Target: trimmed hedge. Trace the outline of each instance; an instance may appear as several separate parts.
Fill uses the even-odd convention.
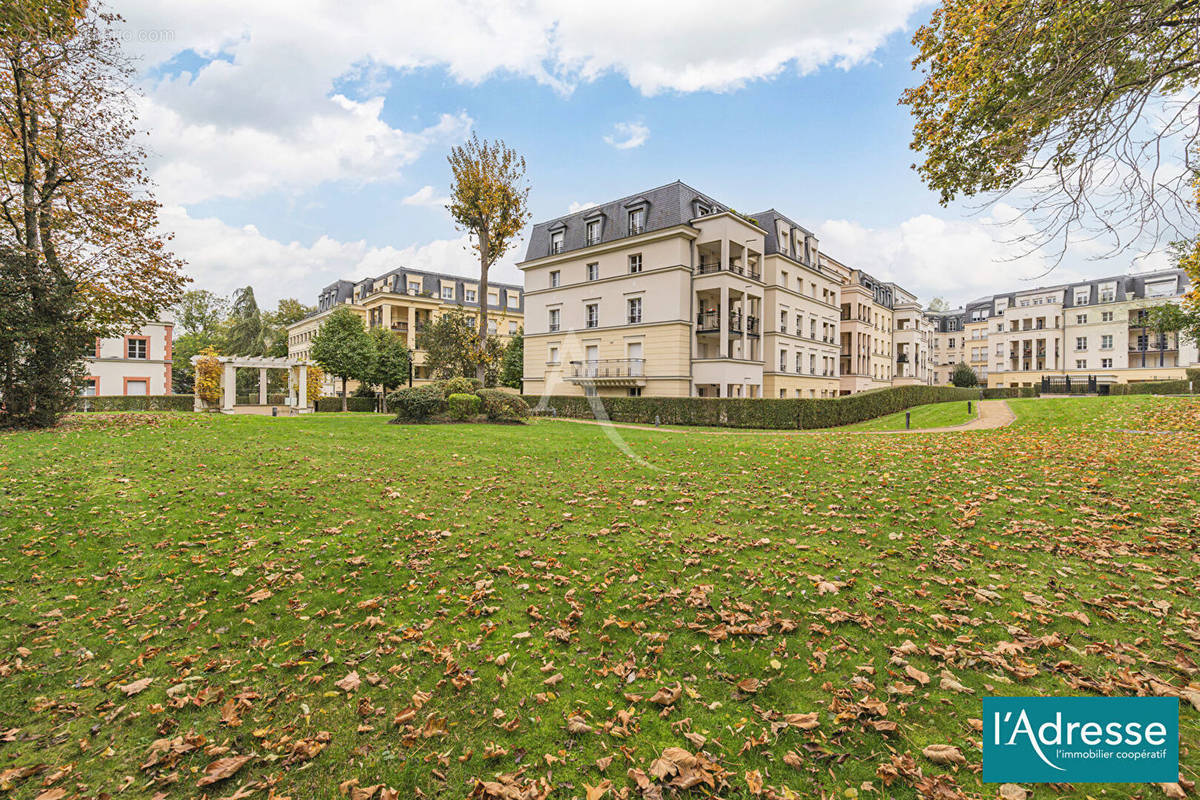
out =
[[[428,385],[409,387],[392,392],[386,399],[386,406],[389,411],[396,414],[395,422],[423,422],[435,415],[442,413],[446,410],[446,402],[441,384],[429,384]]]
[[[76,403],[76,411],[112,412],[117,411],[193,411],[194,399],[192,395],[178,395],[113,395],[80,397]]]
[[[1200,368],[1188,368],[1184,370],[1187,380],[1191,381],[1196,388],[1200,391]]]
[[[481,401],[481,409],[489,421],[496,422],[520,422],[528,419],[531,415],[530,407],[521,396],[496,389],[481,389],[476,392]]]
[[[1109,395],[1136,395],[1145,394],[1166,395],[1189,394],[1189,380],[1170,380],[1165,381],[1142,382],[1122,384],[1113,384],[1110,388]]]
[[[598,398],[611,421],[645,424],[693,425],[740,428],[780,429],[811,429],[837,427],[876,418],[928,403],[980,399],[980,390],[951,387],[907,386],[861,393],[833,399],[779,399],[615,397]],[[551,396],[542,404],[543,397],[529,395],[523,398],[541,414],[551,409],[559,416],[590,419],[594,417],[588,398],[581,396]]]
[[[374,412],[376,408],[376,399],[351,396],[347,400],[347,411],[352,412]],[[316,412],[342,412],[342,397],[322,397],[317,399]]]
[[[258,393],[247,395],[237,395],[235,398],[235,403],[241,405],[258,405]],[[273,405],[280,406],[285,405],[286,394],[275,393],[267,395],[267,405]]]
[[[482,383],[476,379],[464,377],[456,377],[441,381],[435,381],[434,383],[441,386],[445,397],[448,398],[454,394],[462,394],[473,395],[478,389],[482,388]]]
[[[481,400],[475,394],[459,393],[451,393],[447,399],[447,410],[450,418],[459,421],[465,421],[480,414]]]
[[[982,390],[982,399],[998,399],[1031,398],[1040,396],[1040,388],[1036,386],[1030,387],[1006,387],[986,388]]]

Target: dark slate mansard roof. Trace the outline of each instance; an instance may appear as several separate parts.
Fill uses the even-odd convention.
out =
[[[369,288],[382,279],[388,279],[387,290],[400,294],[407,294],[407,282],[410,277],[419,277],[421,284],[421,294],[440,299],[440,282],[444,280],[455,281],[455,298],[446,302],[471,308],[480,306],[478,301],[468,303],[465,299],[465,284],[478,284],[478,279],[454,275],[435,273],[417,269],[400,267],[373,278],[366,278],[356,282],[340,280],[324,288],[319,295],[317,313],[325,312],[353,297],[357,287]],[[498,304],[489,304],[488,308],[509,309],[507,297],[510,293],[518,296],[518,304],[513,310],[524,312],[524,292],[521,286],[489,280],[489,288],[500,289]]]
[[[618,240],[632,235],[629,231],[628,212],[636,208],[645,208],[644,233],[688,223],[699,215],[700,207],[707,208],[709,214],[730,211],[729,207],[678,181],[534,225],[531,230],[525,261],[550,256],[551,233],[561,230],[563,234],[563,253],[586,247],[586,223],[593,219],[601,219],[600,244]]]

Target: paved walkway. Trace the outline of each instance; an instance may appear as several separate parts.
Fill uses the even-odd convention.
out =
[[[610,423],[613,427],[649,431],[711,435],[818,435],[822,434],[863,435],[923,434],[996,429],[1009,426],[1016,418],[1005,400],[979,400],[979,413],[975,419],[961,425],[923,429],[879,431],[859,431],[838,429],[800,430],[759,430],[753,429],[699,430],[682,427],[656,427],[647,425],[624,423]],[[597,425],[606,424],[598,421],[560,417],[555,420],[582,424]]]

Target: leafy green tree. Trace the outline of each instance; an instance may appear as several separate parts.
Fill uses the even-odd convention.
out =
[[[1118,248],[1144,235],[1183,238],[1195,228],[1195,218],[1184,202],[1191,177],[1186,155],[1194,155],[1200,133],[1195,123],[1194,100],[1200,80],[1200,21],[1196,0],[1154,0],[1150,2],[1096,2],[1092,0],[1024,0],[1015,3],[986,0],[943,0],[912,40],[919,50],[913,65],[923,73],[923,83],[904,92],[902,99],[915,119],[911,147],[924,155],[917,172],[944,203],[982,193],[1003,192],[1036,230],[1023,240],[1039,247],[1057,240],[1065,248],[1070,232],[1084,229],[1104,235]]]
[[[488,310],[487,306],[489,269],[513,245],[529,217],[528,203],[529,187],[525,182],[526,165],[524,159],[502,141],[489,142],[473,135],[466,144],[452,148],[449,160],[453,176],[450,205],[446,207],[457,225],[473,237],[472,245],[480,259],[478,335],[475,342],[478,350],[475,378],[485,382],[489,363]]]
[[[365,329],[362,319],[348,308],[340,307],[332,312],[322,325],[312,340],[310,351],[312,359],[329,374],[342,380],[342,410],[347,411],[347,382],[351,379],[362,381],[369,380],[374,358],[374,350],[372,340]]]
[[[426,353],[425,364],[434,379],[446,379],[457,377],[477,377],[482,373],[484,386],[494,386],[498,375],[504,348],[497,337],[489,336],[480,346],[479,335],[473,316],[459,310],[452,310],[440,315],[416,335],[415,346]]]
[[[954,368],[951,375],[951,382],[954,386],[962,388],[968,388],[978,386],[978,378],[974,370],[969,365],[964,362],[959,362]]]
[[[523,327],[516,335],[511,338],[505,349],[501,364],[499,379],[499,385],[520,390],[523,386],[524,356],[523,339]]]
[[[1164,303],[1147,310],[1146,328],[1161,337],[1168,337],[1173,334],[1180,339],[1189,339],[1194,342],[1200,342],[1200,310],[1195,310],[1172,303]],[[1165,360],[1165,352],[1159,352],[1159,358],[1161,367]]]
[[[5,0],[0,8],[0,217],[4,222],[0,318],[0,425],[51,426],[73,404],[80,377],[79,361],[98,336],[120,335],[154,319],[175,303],[188,280],[182,273],[182,264],[168,249],[145,164],[145,153],[136,141],[136,92],[132,86],[133,65],[123,51],[115,17],[93,4],[38,0]]]
[[[180,335],[189,334],[202,334],[213,337],[218,335],[228,312],[229,304],[227,300],[208,290],[197,289],[184,292],[179,301],[175,306],[175,326]]]
[[[374,357],[368,383],[373,386],[377,385],[381,387],[385,395],[392,389],[403,385],[408,380],[411,360],[411,356],[403,336],[381,327],[370,329],[370,334],[373,341]]]

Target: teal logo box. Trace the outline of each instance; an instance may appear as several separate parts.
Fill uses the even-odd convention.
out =
[[[983,782],[1172,783],[1179,779],[1179,705],[1178,698],[1151,697],[991,697],[982,699],[983,739]]]

